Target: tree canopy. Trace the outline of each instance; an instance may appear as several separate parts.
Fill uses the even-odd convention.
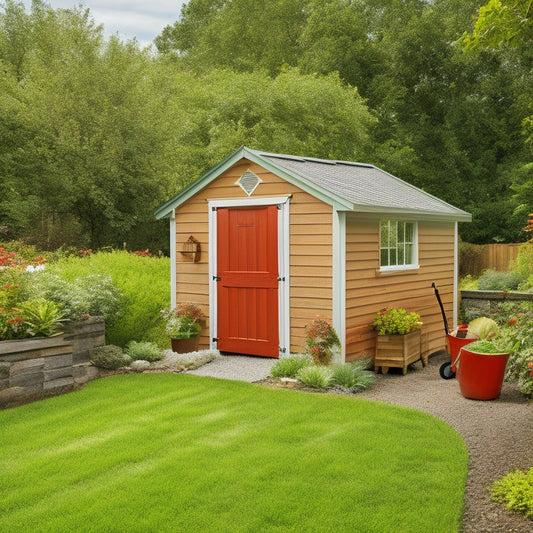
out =
[[[63,245],[93,246],[165,247],[167,228],[153,218],[154,209],[241,145],[269,151],[370,162],[475,215],[473,224],[460,225],[463,239],[476,243],[523,240],[524,215],[533,210],[532,115],[533,78],[531,37],[531,1],[507,0],[402,0],[189,0],[176,22],[169,24],[155,40],[156,48],[142,49],[136,41],[124,42],[115,37],[105,38],[86,8],[53,9],[41,0],[34,0],[29,11],[14,0],[6,0],[0,4],[0,227],[11,238],[24,237],[48,249]]]

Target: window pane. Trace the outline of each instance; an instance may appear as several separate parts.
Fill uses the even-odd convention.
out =
[[[389,246],[389,222],[387,221],[382,221],[381,224],[381,248]]]
[[[414,224],[412,223],[406,223],[406,237],[405,242],[413,243],[414,239]]]
[[[400,265],[404,265],[405,263],[404,246],[403,244],[399,247],[398,252],[398,264]]]
[[[413,262],[413,245],[411,244],[407,244],[405,247],[405,264],[412,264]]]
[[[381,251],[381,266],[389,266],[388,255],[388,249],[384,248],[382,248]]]
[[[391,248],[389,251],[389,266],[395,266],[398,264],[397,257],[397,249],[395,248]]]
[[[405,242],[405,223],[401,222],[399,222],[398,225],[398,243],[402,243]]]

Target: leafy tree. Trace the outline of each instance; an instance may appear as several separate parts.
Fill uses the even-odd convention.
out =
[[[179,178],[179,185],[185,185],[243,144],[266,151],[343,159],[364,159],[369,147],[369,132],[374,123],[374,119],[355,89],[342,84],[336,74],[325,77],[301,74],[295,69],[286,68],[275,79],[263,72],[237,73],[225,70],[215,70],[198,77],[191,74],[180,74],[175,79],[174,94],[176,95],[169,110],[172,122],[183,125],[178,129],[175,147],[177,158],[176,174]]]

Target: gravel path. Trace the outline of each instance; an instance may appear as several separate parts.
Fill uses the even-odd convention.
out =
[[[255,382],[259,381],[267,377],[275,360],[271,358],[246,356],[242,356],[222,355],[211,362],[187,373],[200,376],[208,376],[240,381]]]
[[[469,400],[462,397],[456,380],[444,380],[440,378],[438,370],[442,362],[449,360],[447,353],[430,358],[427,368],[422,368],[420,362],[411,367],[406,376],[391,371],[388,375],[378,375],[376,384],[370,390],[358,393],[358,397],[414,408],[432,414],[445,421],[460,433],[465,441],[470,459],[468,476],[465,493],[465,503],[462,533],[497,533],[510,532],[529,533],[533,530],[532,522],[507,511],[504,505],[490,501],[489,485],[515,468],[526,470],[533,466],[533,407],[517,389],[515,385],[504,383],[500,398],[492,401],[481,401]],[[190,373],[253,382],[262,380],[268,376],[273,360],[258,357],[224,356]]]

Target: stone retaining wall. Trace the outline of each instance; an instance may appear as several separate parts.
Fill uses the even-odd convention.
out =
[[[461,290],[461,304],[463,309],[471,313],[474,312],[480,316],[487,316],[496,311],[498,304],[508,301],[533,301],[533,293],[529,292],[486,291],[480,290]]]
[[[53,337],[36,339],[26,339],[0,342],[0,408],[8,407],[70,390],[99,376],[99,370],[89,363],[89,350],[105,344],[105,327],[103,317],[92,317],[87,320],[75,323],[70,331]]]

